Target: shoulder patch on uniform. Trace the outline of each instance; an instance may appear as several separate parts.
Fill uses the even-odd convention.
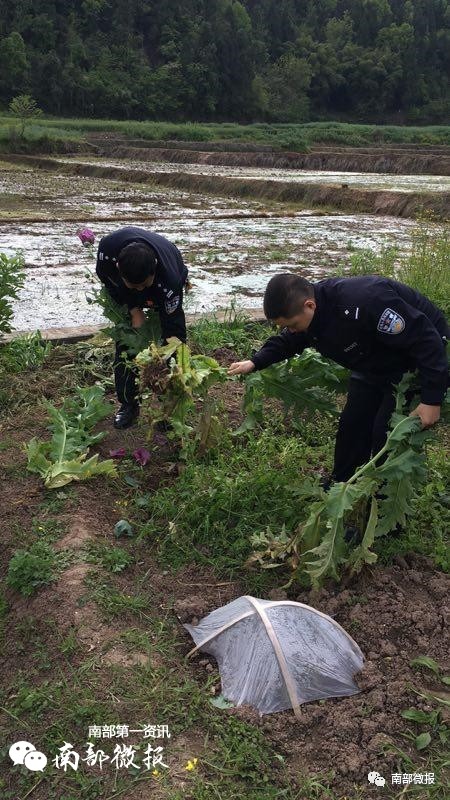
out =
[[[377,330],[383,333],[392,334],[400,334],[405,328],[405,321],[402,316],[395,311],[389,308],[386,308],[381,315],[377,326]]]
[[[179,295],[175,296],[170,299],[166,299],[164,304],[165,306],[166,313],[169,314],[173,313],[178,307],[180,299]]]

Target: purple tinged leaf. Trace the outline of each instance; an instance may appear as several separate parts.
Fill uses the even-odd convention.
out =
[[[142,466],[145,466],[149,461],[151,457],[149,451],[142,447],[137,449],[133,452],[133,456],[138,463]]]
[[[118,459],[122,458],[126,456],[126,450],[124,447],[112,450],[109,451],[109,456],[112,458]]]
[[[156,431],[153,435],[153,443],[158,446],[162,447],[167,446],[168,442],[168,440],[167,436],[161,433],[157,432]]]
[[[85,227],[78,230],[76,235],[77,235],[83,245],[84,246],[93,245],[95,241],[95,233],[89,228]]]

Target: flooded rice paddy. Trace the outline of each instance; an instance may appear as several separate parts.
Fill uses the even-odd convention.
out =
[[[102,236],[123,225],[136,224],[153,230],[167,237],[179,247],[188,266],[194,287],[185,304],[187,311],[209,311],[229,306],[232,301],[239,308],[258,308],[268,279],[279,271],[295,271],[312,279],[319,279],[347,264],[355,248],[371,248],[378,251],[385,246],[396,246],[403,250],[408,248],[414,221],[364,214],[325,213],[271,202],[218,197],[104,179],[52,174],[0,164],[0,250],[10,255],[22,250],[26,261],[27,279],[14,308],[14,327],[19,330],[95,324],[104,321],[100,309],[87,301],[97,282],[95,275],[95,251],[82,247],[75,233],[80,226],[87,225],[95,231],[97,244]],[[273,170],[256,170],[264,177]]]
[[[409,192],[450,191],[450,177],[435,175],[404,175],[376,173],[366,173],[317,170],[305,170],[228,166],[208,164],[170,163],[166,161],[154,162],[141,160],[119,159],[100,157],[57,158],[67,163],[81,163],[102,166],[170,173],[180,172],[198,175],[212,175],[223,177],[259,180],[273,180],[298,183],[315,183],[339,186],[343,183],[355,188]]]

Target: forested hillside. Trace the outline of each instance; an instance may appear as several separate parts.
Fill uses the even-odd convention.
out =
[[[370,121],[445,122],[450,115],[447,77],[450,73],[450,4],[445,0],[235,0],[13,0],[0,0],[0,102],[5,108],[15,94],[31,93],[45,112],[60,115],[130,118],[300,122],[334,117]]]

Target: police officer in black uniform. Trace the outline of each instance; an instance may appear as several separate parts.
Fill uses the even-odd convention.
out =
[[[144,308],[155,307],[159,311],[163,341],[173,335],[186,342],[186,326],[183,308],[183,289],[187,280],[188,270],[177,247],[161,235],[137,227],[129,226],[120,229],[102,238],[98,248],[96,272],[109,294],[118,304],[127,306],[132,327],[138,328],[145,321]],[[114,419],[114,426],[121,429],[129,426],[139,414],[139,404],[137,398],[136,372],[127,366],[124,359],[127,353],[126,347],[117,343],[114,364],[116,393],[121,406]]]
[[[273,277],[267,286],[264,298],[264,310],[266,317],[284,329],[279,335],[271,337],[251,359],[231,364],[229,375],[246,374],[301,353],[307,347],[313,347],[323,355],[351,370],[347,401],[340,418],[336,442],[332,480],[346,481],[385,444],[390,417],[395,407],[394,386],[406,371],[419,370],[420,402],[412,413],[420,417],[423,427],[429,427],[438,421],[449,381],[446,345],[450,331],[443,313],[423,295],[400,282],[377,276],[326,279],[313,284],[298,276],[287,273]]]

